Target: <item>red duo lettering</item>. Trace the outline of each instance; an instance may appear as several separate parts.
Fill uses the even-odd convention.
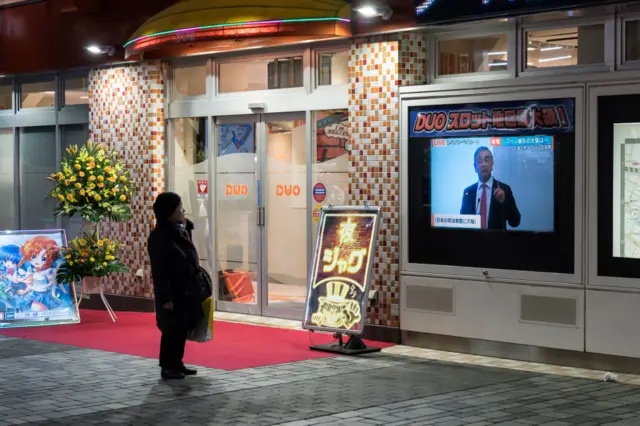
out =
[[[447,114],[443,112],[430,112],[428,113],[419,113],[414,124],[414,132],[418,133],[423,132],[430,132],[435,131],[439,132],[445,129],[447,122]]]

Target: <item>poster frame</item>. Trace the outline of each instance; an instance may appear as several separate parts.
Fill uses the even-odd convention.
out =
[[[377,206],[373,206],[367,204],[358,206],[350,206],[346,205],[338,206],[329,205],[322,208],[319,223],[317,227],[314,249],[307,282],[307,296],[305,302],[305,307],[302,328],[306,330],[313,331],[329,332],[351,336],[358,336],[363,334],[367,316],[366,315],[368,304],[373,271],[374,258],[377,253],[378,245],[378,238],[381,216],[381,208]],[[373,240],[371,243],[371,252],[369,256],[363,293],[364,297],[360,304],[362,314],[360,320],[358,330],[348,330],[336,328],[316,326],[306,322],[309,317],[309,301],[312,294],[312,286],[315,279],[317,260],[320,255],[319,251],[322,246],[321,236],[325,217],[327,213],[339,213],[345,211],[363,213],[369,213],[375,215],[375,223],[373,231]]]
[[[76,283],[68,283],[77,319],[73,320],[40,321],[28,322],[14,323],[5,319],[0,322],[0,330],[8,330],[22,328],[42,327],[51,326],[78,324],[81,322],[81,318],[76,289]],[[43,235],[60,235],[62,245],[60,248],[66,247],[68,243],[65,229],[41,229],[39,230],[0,230],[0,237],[7,235],[30,235],[34,236]]]

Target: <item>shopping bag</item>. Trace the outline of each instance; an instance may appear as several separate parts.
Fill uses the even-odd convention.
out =
[[[205,314],[198,322],[195,328],[188,333],[187,340],[203,343],[213,339],[213,334],[214,302],[213,298],[208,298],[203,303],[203,309]]]

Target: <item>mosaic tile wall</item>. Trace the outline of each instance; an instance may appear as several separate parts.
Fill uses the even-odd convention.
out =
[[[424,84],[426,80],[426,47],[420,34],[406,33],[397,35],[374,37],[354,40],[351,46],[349,64],[349,119],[352,147],[350,158],[350,191],[352,203],[360,205],[364,202],[381,207],[382,212],[377,255],[375,260],[372,288],[379,291],[379,300],[377,306],[370,308],[368,319],[370,324],[399,328],[399,258],[400,210],[398,201],[400,197],[399,174],[399,144],[400,134],[398,89],[402,85]]]
[[[128,274],[118,274],[104,280],[105,292],[120,295],[144,297],[153,297],[152,285],[149,277],[146,240],[154,224],[152,205],[157,195],[164,190],[164,87],[160,65],[146,63],[92,70],[89,77],[90,139],[96,143],[101,142],[116,149],[131,173],[137,193],[132,201],[133,219],[126,224],[108,224],[103,231],[104,235],[118,240],[126,245],[123,254],[123,261],[131,268]],[[135,273],[142,268],[145,272],[144,279],[135,279]]]

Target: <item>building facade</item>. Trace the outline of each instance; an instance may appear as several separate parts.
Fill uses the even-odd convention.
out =
[[[143,60],[71,73],[11,77],[0,88],[0,142],[4,149],[3,188],[10,203],[3,206],[5,228],[18,229],[63,227],[72,235],[79,225],[51,220],[52,205],[35,205],[47,194],[44,177],[54,169],[64,147],[90,138],[118,149],[131,169],[138,189],[131,223],[110,226],[105,233],[126,243],[125,261],[132,271],[104,283],[114,305],[150,309],[153,291],[146,254],[146,238],[153,225],[153,198],[166,189],[179,193],[196,228],[196,241],[202,262],[214,275],[218,310],[295,319],[302,318],[308,266],[311,257],[319,208],[326,205],[379,205],[383,211],[372,285],[378,300],[368,314],[368,336],[411,344],[542,360],[549,349],[638,358],[640,346],[632,336],[640,300],[635,197],[638,160],[634,151],[640,119],[633,107],[640,98],[640,10],[632,5],[617,5],[432,27],[408,28],[387,33],[212,53]],[[493,176],[519,205],[518,223],[505,219],[488,233],[463,228],[461,220],[483,220],[481,196],[471,200],[477,205],[463,215],[469,188],[475,193],[475,149],[486,146],[492,155]],[[506,208],[498,196],[487,209]]]

